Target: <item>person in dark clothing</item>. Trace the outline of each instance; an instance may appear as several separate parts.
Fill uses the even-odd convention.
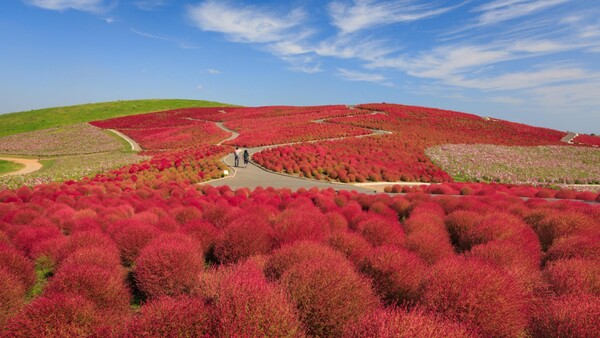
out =
[[[247,166],[249,162],[249,153],[247,149],[245,149],[243,153],[244,167],[248,167]]]
[[[239,154],[239,147],[236,147],[234,151],[234,166],[237,167],[239,166],[240,155]]]

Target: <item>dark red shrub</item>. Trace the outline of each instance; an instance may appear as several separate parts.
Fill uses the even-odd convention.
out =
[[[281,277],[281,282],[291,296],[296,305],[301,320],[305,326],[308,334],[315,336],[340,336],[343,332],[344,328],[379,306],[377,298],[371,289],[371,285],[367,280],[356,273],[351,265],[344,259],[337,260],[327,259],[319,259],[315,260],[305,260],[290,267]]]
[[[433,313],[429,313],[419,309],[413,309],[409,312],[400,309],[392,308],[379,309],[365,316],[355,323],[346,328],[343,337],[347,338],[362,337],[395,338],[432,337],[459,338],[469,338],[478,336],[473,330],[457,322],[451,321]]]
[[[84,247],[68,255],[61,263],[58,272],[64,267],[71,265],[90,265],[100,267],[107,270],[113,271],[117,274],[124,274],[124,270],[121,265],[118,251],[113,248]]]
[[[18,232],[13,239],[13,245],[20,250],[30,257],[32,247],[41,242],[52,237],[63,236],[59,230],[56,226],[44,226],[42,227],[30,228],[26,228]]]
[[[423,229],[407,234],[405,246],[410,250],[416,253],[428,264],[433,264],[442,259],[451,257],[455,255],[455,252],[450,240],[449,236],[446,230],[442,228]]]
[[[600,260],[600,235],[589,235],[576,235],[564,237],[561,237],[555,240],[549,248],[544,259],[547,261],[552,260],[574,258],[582,258],[594,260]]]
[[[549,262],[543,272],[546,279],[549,282],[551,290],[558,295],[587,293],[588,294],[600,295],[600,261],[577,258],[561,259]]]
[[[274,252],[269,257],[265,264],[265,275],[272,279],[279,279],[283,273],[292,267],[293,265],[301,263],[305,261],[314,261],[324,259],[328,259],[334,261],[345,261],[344,255],[323,244],[309,241],[301,241],[290,244],[284,246]]]
[[[141,250],[156,237],[159,235],[158,229],[151,225],[134,222],[117,229],[114,235],[115,242],[120,252],[121,259],[125,265],[131,265],[137,258]]]
[[[364,257],[372,250],[372,245],[361,236],[353,232],[340,232],[332,235],[328,242],[329,246],[342,253],[352,262],[356,265],[361,262]]]
[[[27,290],[34,285],[36,278],[34,270],[34,264],[20,253],[16,250],[6,246],[0,245],[0,268],[11,274],[20,281]]]
[[[501,270],[480,260],[455,257],[437,263],[426,278],[421,301],[426,308],[438,312],[451,319],[457,319],[463,322],[476,324],[485,336],[516,336],[523,335],[530,315],[530,297],[513,278]]]
[[[152,301],[142,306],[139,313],[131,318],[127,327],[125,337],[209,337],[212,329],[211,324],[213,316],[212,310],[210,306],[205,304],[204,299],[197,297],[192,297],[185,295],[174,297],[162,297]]]
[[[76,233],[68,237],[68,241],[64,247],[62,251],[63,256],[61,259],[78,250],[82,248],[89,247],[97,247],[104,248],[108,250],[112,250],[117,249],[115,243],[111,238],[104,234],[98,231],[86,231],[82,232]]]
[[[207,221],[203,220],[199,220],[190,222],[183,225],[181,230],[196,242],[200,243],[201,247],[201,251],[203,255],[206,255],[216,244],[218,238],[221,232],[211,223]]]
[[[214,253],[217,259],[223,263],[229,263],[258,254],[265,254],[271,251],[275,244],[275,233],[268,219],[262,213],[241,213],[238,217],[233,220],[229,226],[225,228],[222,235],[216,242]]]
[[[54,294],[37,298],[31,303],[9,320],[7,324],[0,330],[1,336],[26,338],[33,337],[82,337],[91,336],[98,321],[94,305],[90,300],[78,295]]]
[[[544,249],[549,248],[555,239],[566,236],[581,233],[591,233],[600,229],[600,225],[592,218],[582,213],[575,211],[568,211],[548,210],[548,211],[528,216],[528,221],[532,223],[533,227],[539,238],[541,244]]]
[[[172,210],[171,209],[171,213],[175,219],[179,224],[183,224],[188,222],[200,220],[202,217],[202,213],[198,208],[189,206],[187,207],[179,207]]]
[[[249,337],[297,337],[304,336],[302,327],[293,304],[283,290],[276,284],[269,284],[259,267],[254,263],[250,261],[224,270],[219,272],[218,278],[219,282],[212,300],[216,310],[215,316],[216,324],[215,336],[226,337],[238,336]]]
[[[69,294],[81,296],[93,302],[99,309],[113,314],[118,317],[128,313],[130,299],[129,290],[125,287],[124,275],[113,270],[93,265],[68,265],[58,269],[56,273],[49,281],[44,293],[45,295],[62,294]]]
[[[8,318],[14,314],[19,309],[23,302],[26,290],[22,282],[13,275],[0,267],[0,327],[2,327]]]
[[[399,222],[394,220],[377,215],[369,214],[367,218],[358,223],[357,228],[361,235],[374,246],[389,245],[401,247],[405,241],[405,235]]]
[[[458,250],[460,251],[470,250],[470,243],[467,235],[484,217],[477,212],[464,210],[457,210],[447,216],[444,221],[446,227],[450,235],[451,240]]]
[[[388,246],[383,246],[375,249],[369,254],[364,259],[360,266],[360,271],[372,279],[374,288],[383,300],[389,304],[398,304],[417,300],[419,296],[419,289],[421,281],[425,274],[427,267],[423,260],[415,254],[404,249]]]
[[[152,298],[163,296],[174,296],[193,293],[198,289],[200,277],[204,269],[204,260],[198,249],[198,245],[185,236],[163,235],[156,238],[141,250],[138,258],[135,263],[134,275],[137,286],[147,297]]]
[[[275,237],[278,244],[281,245],[303,240],[310,240],[320,242],[327,239],[331,232],[323,214],[316,207],[310,207],[306,208],[289,208],[282,212],[273,219],[273,228],[275,232]]]
[[[577,337],[592,338],[600,336],[600,297],[583,294],[574,294],[550,299],[533,314],[529,331],[532,337],[538,338],[553,337]]]

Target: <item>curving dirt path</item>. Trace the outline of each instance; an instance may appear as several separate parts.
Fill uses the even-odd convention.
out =
[[[573,141],[579,134],[571,132],[568,132],[560,141],[566,143],[571,144],[575,143]]]
[[[138,152],[142,150],[141,146],[138,143],[121,132],[113,129],[106,129],[113,133],[125,140],[130,144],[132,148],[131,150],[136,151]]]
[[[28,159],[20,158],[4,157],[0,157],[0,160],[4,160],[25,165],[24,168],[17,171],[1,174],[0,176],[4,176],[21,175],[30,173],[38,170],[42,168],[42,164],[40,163],[38,159]]]

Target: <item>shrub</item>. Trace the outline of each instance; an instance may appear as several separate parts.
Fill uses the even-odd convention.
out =
[[[62,249],[61,252],[63,256],[59,258],[62,260],[65,257],[81,248],[90,247],[96,247],[103,248],[107,250],[112,250],[117,249],[115,243],[111,238],[104,234],[98,231],[85,231],[83,232],[76,233],[68,237],[68,241]]]
[[[470,248],[470,243],[467,234],[484,218],[478,213],[473,211],[463,210],[457,210],[446,216],[444,221],[452,242],[459,252],[471,249]]]
[[[495,267],[479,260],[457,257],[441,261],[432,267],[431,273],[427,276],[424,285],[422,300],[423,305],[428,309],[438,312],[451,319],[457,319],[466,323],[472,323],[478,326],[483,334],[487,336],[518,336],[523,335],[530,315],[530,294],[524,291],[516,281],[507,274]]]
[[[543,248],[546,249],[552,244],[555,239],[566,236],[571,235],[589,232],[598,231],[599,225],[590,217],[577,211],[568,211],[560,212],[557,210],[550,210],[536,217],[535,214],[528,216],[528,220],[533,223],[533,227],[538,236]]]
[[[9,321],[0,332],[4,336],[29,338],[30,337],[82,337],[91,336],[97,323],[97,318],[94,304],[90,301],[78,295],[53,294],[51,295],[40,297],[36,299],[13,317]]]
[[[301,323],[298,319],[294,306],[283,290],[275,284],[269,284],[259,267],[252,262],[246,262],[220,272],[219,283],[213,300],[216,311],[215,315],[216,325],[215,335],[222,337],[242,336],[251,337],[297,337],[304,336]]]
[[[569,295],[550,299],[539,309],[533,315],[530,327],[531,336],[536,338],[553,337],[575,337],[592,338],[600,336],[600,297],[591,295],[581,294],[573,294]]]
[[[30,256],[32,247],[38,243],[50,238],[60,236],[62,235],[58,228],[52,225],[53,226],[47,226],[32,228],[26,228],[18,232],[13,239],[14,246],[23,252]]]
[[[329,246],[342,253],[354,264],[358,264],[372,249],[372,245],[361,236],[353,232],[340,232],[332,235],[328,242]]]
[[[131,318],[127,326],[127,333],[123,336],[130,337],[209,337],[212,328],[211,323],[213,315],[211,307],[207,305],[203,299],[198,297],[191,297],[186,295],[182,295],[177,297],[161,297],[150,302],[142,306],[139,313]]]
[[[91,265],[115,272],[115,275],[124,274],[124,270],[121,266],[118,251],[107,248],[105,249],[97,247],[84,247],[72,253],[63,260],[60,265],[59,270],[70,265]]]
[[[175,296],[192,293],[197,289],[200,276],[204,268],[204,263],[202,255],[198,250],[198,246],[185,236],[163,235],[155,239],[142,249],[138,258],[135,263],[134,274],[135,280],[138,287],[147,297],[152,298],[163,296]]]
[[[111,270],[92,265],[69,265],[60,268],[50,280],[44,292],[45,295],[62,294],[69,294],[82,296],[95,304],[100,309],[112,313],[117,316],[128,313],[130,298],[129,292],[124,283],[124,276]]]
[[[277,215],[273,221],[273,226],[277,243],[280,245],[302,240],[325,241],[330,234],[329,226],[325,219],[324,215],[315,207],[310,207],[306,208],[289,208]]]
[[[0,327],[2,327],[7,319],[15,313],[23,303],[23,299],[25,295],[26,291],[22,282],[13,275],[0,267]]]
[[[116,244],[120,252],[121,259],[125,265],[131,265],[137,258],[141,250],[156,237],[159,235],[159,231],[154,226],[140,223],[134,222],[118,229],[115,234],[114,237]]]
[[[334,261],[346,261],[342,254],[323,244],[309,241],[301,241],[286,245],[275,251],[268,259],[265,264],[265,275],[272,279],[279,279],[283,273],[292,267],[293,265],[302,263],[305,261],[312,261],[324,259],[328,259]]]
[[[2,245],[0,245],[0,268],[11,274],[20,281],[27,290],[34,285],[36,278],[33,263],[16,250]]]
[[[561,259],[550,262],[543,272],[545,277],[549,283],[552,291],[559,295],[575,293],[584,293],[600,295],[600,262],[597,260],[590,260],[578,258],[572,258],[570,259]]]
[[[425,273],[427,268],[424,262],[415,254],[404,249],[393,247],[386,246],[377,248],[364,258],[364,260],[360,265],[360,271],[372,278],[374,287],[384,301],[388,304],[410,302],[418,299],[420,283]]]
[[[573,235],[556,239],[549,248],[544,259],[548,261],[560,259],[577,258],[582,258],[594,260],[600,260],[600,235],[589,235]]]
[[[201,245],[200,249],[203,255],[207,255],[212,248],[213,250],[219,235],[219,231],[214,225],[207,221],[202,220],[185,223],[182,227],[182,232],[186,234]]]
[[[299,312],[300,318],[306,327],[307,333],[314,336],[338,336],[342,334],[344,328],[375,309],[378,305],[377,297],[373,293],[369,282],[357,274],[346,260],[318,259],[316,260],[306,260],[290,267],[281,277],[281,282],[291,296]]]
[[[202,213],[198,208],[189,206],[187,207],[179,207],[172,210],[171,209],[171,213],[179,224],[184,224],[188,222],[200,220],[202,217]]]
[[[473,330],[457,322],[451,321],[434,314],[426,312],[418,308],[407,312],[401,309],[393,308],[379,309],[365,316],[355,323],[349,326],[345,331],[343,337],[349,338],[360,337],[394,338],[433,337],[460,338],[476,337],[477,335]]]
[[[405,235],[399,222],[373,214],[369,214],[367,218],[358,223],[357,227],[362,236],[374,246],[389,245],[401,247],[405,241]]]
[[[230,225],[224,229],[222,236],[216,242],[214,253],[217,259],[223,263],[229,263],[258,254],[265,254],[271,251],[275,244],[275,235],[273,229],[266,218],[260,214],[244,213],[232,221]]]

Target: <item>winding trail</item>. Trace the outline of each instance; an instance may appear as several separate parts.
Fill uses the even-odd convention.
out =
[[[1,174],[0,176],[5,176],[22,175],[37,171],[42,168],[42,164],[40,163],[38,159],[13,158],[11,157],[0,157],[0,160],[3,160],[21,164],[23,164],[25,167],[17,171]]]
[[[113,129],[107,129],[128,142],[131,145],[132,149],[130,150],[136,151],[138,152],[142,150],[141,146],[135,141],[127,136],[121,132]]]
[[[358,185],[336,182],[328,182],[300,177],[272,171],[262,167],[251,160],[247,167],[234,167],[234,154],[229,154],[220,159],[233,171],[230,175],[220,179],[203,182],[203,184],[208,184],[214,186],[220,186],[227,185],[234,189],[246,187],[252,189],[259,187],[288,188],[294,190],[301,188],[309,188],[316,187],[320,189],[332,188],[335,190],[351,190],[366,193],[379,193],[384,187],[379,188],[383,183],[366,184]],[[245,148],[249,152],[250,156],[263,150],[283,146],[304,143],[311,143],[352,138],[359,138],[378,135],[388,135],[393,133],[389,131],[364,128],[371,130],[371,133],[363,135],[342,137],[270,145],[266,146]],[[215,124],[223,130],[232,133],[230,137],[218,143],[220,145],[225,142],[233,140],[239,136],[239,133],[227,128],[220,122]],[[310,121],[314,123],[325,123],[329,118]],[[382,112],[375,112],[369,114],[386,114]],[[347,117],[368,114],[354,114]],[[385,186],[395,183],[385,182]],[[403,182],[406,185],[411,183]]]
[[[560,141],[566,143],[571,144],[575,143],[573,141],[579,134],[571,132],[568,132]]]

